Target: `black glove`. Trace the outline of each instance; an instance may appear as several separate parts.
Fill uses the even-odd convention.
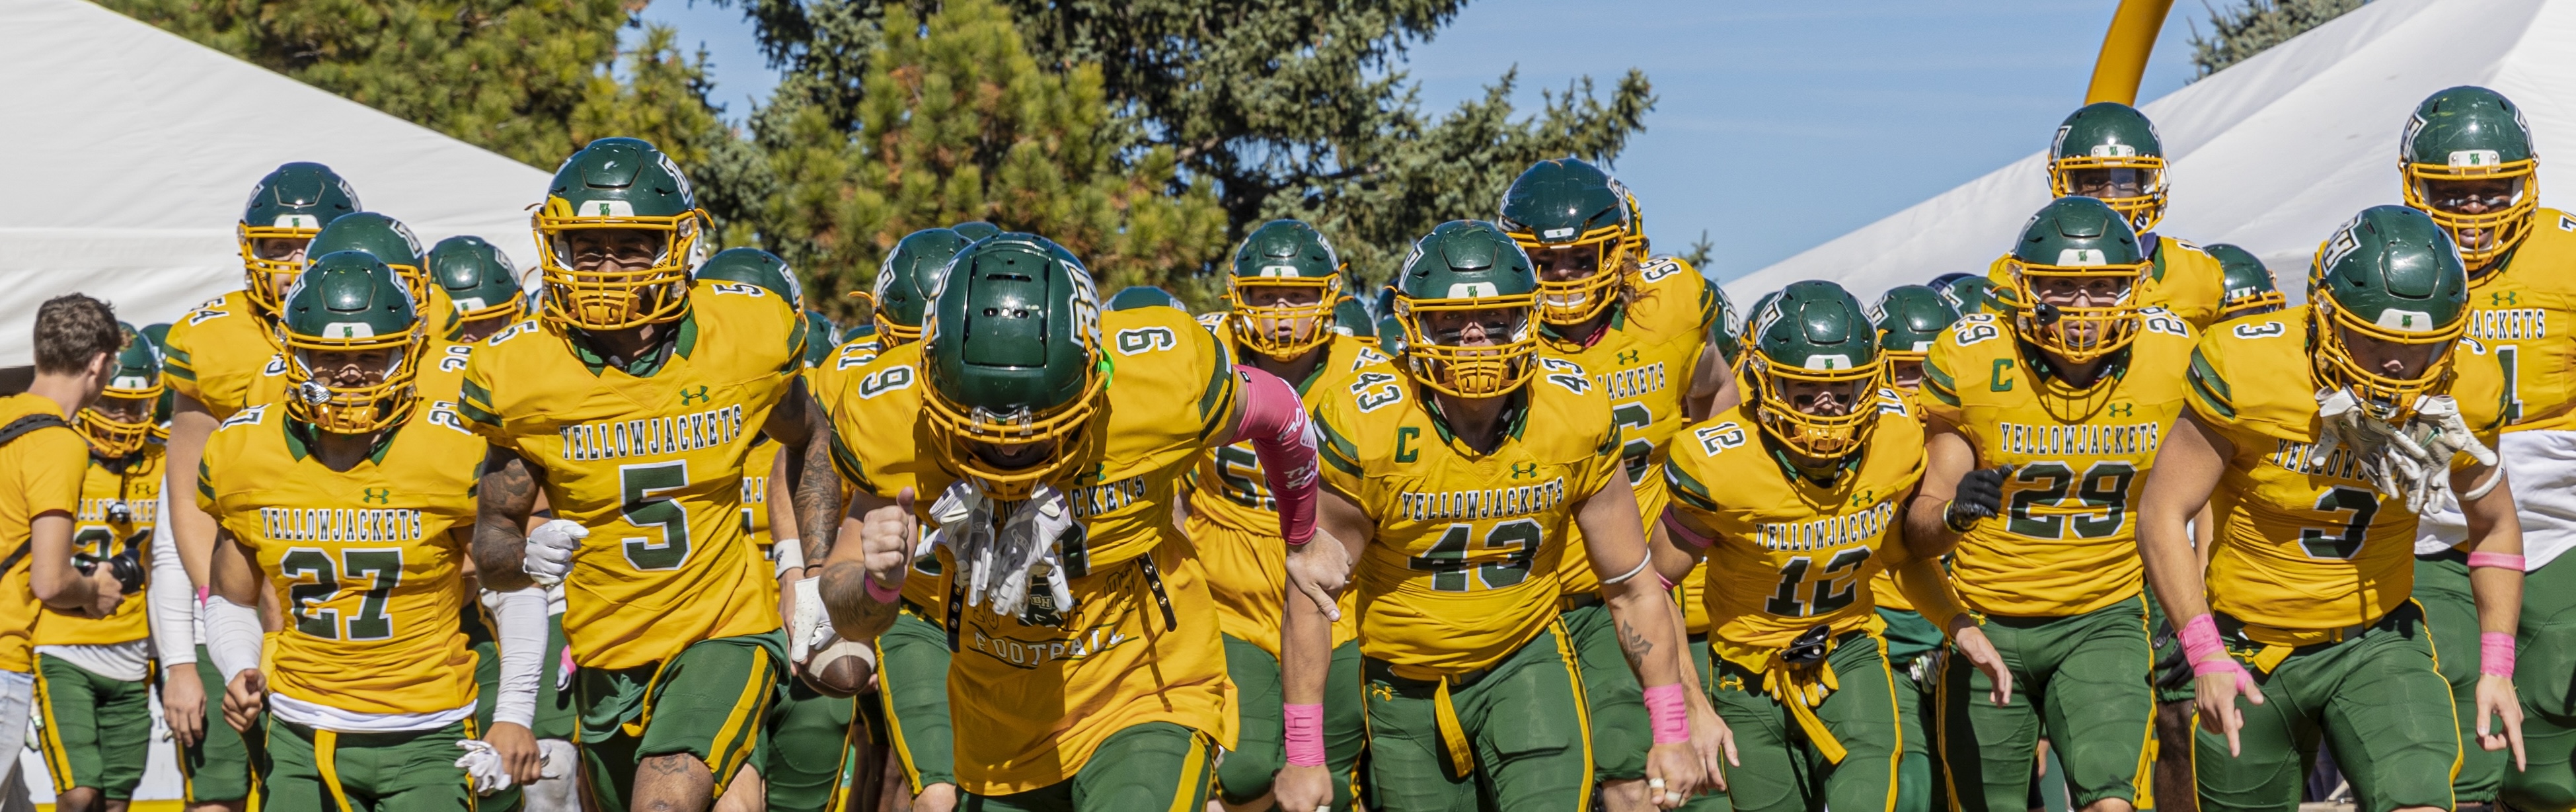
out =
[[[1955,532],[1966,532],[1976,520],[1998,516],[2002,511],[2002,485],[2013,469],[2011,465],[1973,470],[1962,475],[1944,515],[1945,525]]]

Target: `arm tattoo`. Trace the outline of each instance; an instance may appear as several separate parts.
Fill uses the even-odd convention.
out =
[[[513,452],[495,447],[488,452],[479,483],[477,513],[471,552],[483,587],[502,591],[523,588],[532,583],[523,570],[525,522],[533,510],[541,484],[529,465]]]
[[[820,562],[828,558],[843,517],[843,506],[840,499],[840,479],[831,459],[832,426],[828,415],[802,388],[796,395],[802,403],[807,434],[798,459],[791,461],[788,474],[795,480],[789,483],[804,547],[805,561]]]
[[[1621,620],[1616,623],[1617,636],[1623,653],[1634,673],[1643,674],[1642,664],[1655,647],[1654,641],[1638,632],[1629,621]]]
[[[892,624],[899,603],[880,603],[865,593],[866,566],[854,561],[842,561],[829,564],[821,576],[819,592],[838,634],[845,639],[866,641],[873,639]]]

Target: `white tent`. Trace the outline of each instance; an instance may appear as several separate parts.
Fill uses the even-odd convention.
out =
[[[0,106],[15,124],[0,129],[0,154],[11,156],[0,201],[0,365],[30,364],[33,316],[43,300],[76,290],[109,300],[123,320],[138,325],[176,319],[190,307],[242,285],[233,227],[254,182],[281,163],[305,160],[327,163],[349,180],[365,207],[406,221],[426,245],[458,233],[483,235],[524,267],[535,260],[525,206],[542,199],[547,173],[244,62],[82,0],[10,0],[0,3],[0,76]]]
[[[2172,165],[2170,212],[2158,231],[2205,244],[2233,242],[2262,258],[2294,299],[2302,295],[2309,256],[2333,228],[2367,206],[2400,202],[2396,162],[2397,140],[2415,104],[2438,89],[2467,84],[2491,87],[2517,102],[2538,138],[2544,176],[2552,176],[2548,157],[2576,156],[2576,0],[2379,0],[2142,107],[2158,127]],[[1836,280],[1869,301],[1885,289],[1955,271],[1983,273],[1990,261],[2009,247],[2023,223],[2048,200],[2043,155],[2036,152],[1994,172],[1735,281],[1726,288],[1739,303],[1805,278]],[[2566,205],[2571,176],[2561,167],[2559,186],[2541,183],[2543,205]],[[2030,143],[2044,148],[2052,132],[2030,132]]]

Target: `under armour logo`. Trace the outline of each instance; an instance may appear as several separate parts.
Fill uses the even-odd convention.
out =
[[[2518,291],[2495,291],[2490,293],[2490,306],[2495,307],[2518,305]]]
[[[371,487],[363,489],[363,501],[372,504],[390,504],[390,488],[379,488]]]
[[[1622,365],[1627,365],[1636,363],[1641,356],[1641,352],[1637,350],[1631,349],[1620,351],[1617,355],[1617,364]]]
[[[694,393],[684,388],[679,392],[683,407],[696,403],[705,403],[710,401],[707,385],[699,385]]]
[[[1538,466],[1534,462],[1530,463],[1515,463],[1511,465],[1511,476],[1515,479],[1534,477],[1538,474]]]
[[[1851,507],[1856,508],[1866,506],[1874,501],[1872,492],[1865,490],[1852,496],[1849,503]]]
[[[2108,415],[2112,417],[2129,417],[2133,416],[2134,404],[2130,403],[2114,403],[2109,407]]]

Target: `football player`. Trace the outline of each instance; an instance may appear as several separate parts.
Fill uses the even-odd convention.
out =
[[[453,236],[435,243],[423,257],[426,274],[453,309],[438,337],[457,345],[473,345],[528,315],[515,264],[497,247],[477,236]]]
[[[1621,458],[1641,516],[1660,516],[1667,499],[1661,468],[1673,436],[1689,421],[1703,416],[1730,379],[1716,346],[1705,340],[1711,325],[1724,323],[1724,300],[1683,259],[1666,257],[1641,264],[1630,196],[1616,181],[1586,161],[1568,158],[1540,161],[1523,172],[1506,191],[1496,222],[1528,255],[1539,277],[1539,355],[1582,366],[1609,398],[1621,431]],[[1621,646],[1578,531],[1565,539],[1571,553],[1558,559],[1565,627],[1581,660],[1595,766],[1606,808],[1618,812],[1648,808],[1644,783],[1649,730],[1633,673],[1622,667]]]
[[[345,249],[316,257],[282,300],[278,331],[293,397],[240,410],[209,439],[197,488],[200,506],[221,521],[204,618],[209,655],[226,676],[225,717],[232,727],[266,742],[260,808],[278,810],[474,808],[476,799],[537,778],[540,756],[532,732],[546,615],[543,590],[521,589],[494,603],[502,656],[495,724],[476,729],[476,658],[457,622],[469,595],[467,548],[476,472],[485,447],[446,403],[425,402],[414,387],[430,340],[406,280],[369,252]],[[272,590],[289,619],[264,653],[257,594]]]
[[[1953,272],[1936,277],[1927,284],[1938,292],[1963,315],[1999,312],[1994,306],[1988,295],[1994,283],[1986,277],[1973,274]]]
[[[1232,365],[1223,345],[1180,311],[1157,307],[1102,313],[1090,273],[1066,249],[1036,234],[1004,233],[975,242],[953,258],[932,293],[921,339],[889,349],[858,371],[834,411],[847,477],[858,486],[845,528],[861,541],[836,550],[823,575],[822,593],[839,635],[870,639],[894,621],[912,580],[920,528],[932,525],[948,555],[940,574],[943,641],[954,653],[946,683],[955,729],[955,780],[968,808],[1027,810],[1202,809],[1217,748],[1236,744],[1235,688],[1227,676],[1220,622],[1197,547],[1174,522],[1179,482],[1206,451],[1249,437],[1279,510],[1280,537],[1293,546],[1312,539],[1315,474],[1312,439],[1293,388],[1265,372]],[[1318,720],[1291,711],[1287,727]]]
[[[2160,139],[2152,124],[2136,109],[2117,102],[2097,102],[2078,109],[2062,122],[2049,150],[2048,178],[2052,197],[2082,196],[2100,199],[2120,213],[2139,238],[2150,267],[2147,279],[2138,288],[2141,304],[2162,306],[2199,329],[2217,321],[2225,291],[2221,264],[2191,242],[2157,234],[2152,230],[2164,216],[2168,193],[2167,168]],[[1987,274],[1998,287],[2010,287],[2009,270],[2000,258]]]
[[[1451,220],[1417,241],[1396,279],[1395,315],[1405,332],[1403,366],[1376,364],[1315,408],[1327,483],[1323,522],[1354,563],[1370,744],[1370,794],[1377,809],[1586,809],[1597,781],[1593,723],[1575,641],[1562,614],[1562,557],[1586,558],[1616,628],[1626,672],[1641,685],[1639,722],[1652,726],[1641,773],[1646,804],[1670,809],[1701,789],[1704,764],[1691,739],[1695,711],[1715,734],[1715,715],[1691,695],[1678,612],[1652,575],[1622,449],[1625,435],[1603,387],[1576,362],[1541,355],[1539,330],[1548,290],[1520,247],[1493,223]],[[1330,661],[1329,618],[1340,613],[1302,586],[1289,594],[1281,634],[1291,753],[1301,742],[1295,708],[1322,700]],[[1331,799],[1330,775],[1293,759],[1278,781],[1282,809],[1313,809]],[[1332,553],[1293,549],[1291,558]]]
[[[791,623],[788,664],[800,677],[782,685],[765,722],[767,729],[745,770],[755,774],[738,776],[735,781],[756,780],[769,807],[785,810],[823,810],[841,793],[842,777],[849,772],[851,734],[859,700],[848,690],[826,691],[817,687],[794,628]],[[809,599],[794,592],[796,582],[809,580],[797,538],[773,535],[772,527],[794,528],[794,521],[773,521],[772,505],[792,513],[792,503],[773,499],[766,489],[770,482],[784,480],[775,464],[783,459],[779,444],[759,437],[746,459],[741,492],[743,529],[769,560],[783,594],[794,595],[781,605],[783,616],[794,617],[793,601]],[[692,271],[695,286],[729,282],[756,285],[798,307],[809,341],[828,340],[814,336],[815,314],[802,310],[801,283],[783,260],[761,249],[735,248],[716,253]]]
[[[44,607],[35,615],[31,638],[35,660],[35,710],[40,717],[38,749],[51,773],[59,809],[82,810],[121,808],[141,779],[148,757],[151,729],[147,622],[140,592],[145,580],[144,548],[157,521],[163,457],[161,444],[152,440],[153,410],[164,389],[158,350],[131,327],[119,324],[125,340],[99,399],[75,414],[72,423],[90,450],[67,550],[38,550],[37,570],[53,578],[110,573],[118,586],[93,597],[117,597],[103,617],[96,606]]]
[[[1147,285],[1134,285],[1122,289],[1105,301],[1105,309],[1114,311],[1153,306],[1168,307],[1188,312],[1187,306],[1171,293],[1159,287]]]
[[[544,286],[541,318],[518,323],[486,340],[471,356],[458,411],[494,445],[480,480],[475,555],[486,587],[511,588],[529,578],[565,584],[564,627],[575,662],[585,788],[603,809],[706,809],[750,758],[787,654],[776,581],[741,525],[741,481],[754,439],[765,435],[782,446],[808,561],[829,547],[838,510],[837,482],[829,470],[829,423],[800,376],[806,331],[792,303],[758,285],[715,281],[693,287],[687,271],[700,260],[707,221],[686,178],[668,156],[641,139],[604,137],[574,154],[560,167],[534,220]],[[526,530],[540,487],[556,518]]]
[[[2286,297],[2279,289],[2275,277],[2259,258],[2240,246],[2222,243],[2204,247],[2205,252],[2220,261],[2225,281],[2225,299],[2221,307],[2220,321],[2231,320],[2242,316],[2273,312],[2286,306]]]
[[[2576,641],[2576,612],[2557,617],[2576,602],[2563,587],[2576,565],[2546,568],[2576,541],[2576,525],[2566,518],[2576,483],[2576,384],[2566,372],[2576,361],[2576,345],[2567,338],[2576,328],[2576,217],[2537,205],[2535,142],[2516,104],[2490,89],[2466,86],[2439,91],[2418,104],[2404,132],[2400,163],[2404,200],[2450,234],[2468,274],[2467,352],[2459,365],[2463,377],[2500,375],[2507,400],[2504,436],[2496,449],[2517,492],[2528,571],[2537,588],[2526,589],[2518,636],[2536,660],[2517,671],[2532,745],[2530,769],[2506,771],[2502,753],[2468,749],[2454,786],[2460,803],[2493,803],[2502,785],[2506,803],[2520,809],[2576,808],[2576,715],[2568,711],[2576,659],[2565,654],[2563,641]],[[2439,652],[2468,651],[2482,626],[2472,587],[2466,518],[2455,504],[2427,511],[2418,533],[2415,594]],[[2475,735],[2474,703],[2481,665],[2476,657],[2448,656],[2437,661],[2452,687],[2463,741]]]
[[[885,720],[885,735],[903,769],[914,809],[924,812],[949,812],[960,802],[954,765],[948,683],[951,654],[944,629],[946,592],[938,580],[944,564],[937,552],[925,552],[913,558],[913,576],[905,581],[898,610],[887,629],[874,639],[878,654],[877,695]],[[856,397],[846,390],[858,379],[851,374],[888,350],[920,339],[930,296],[951,259],[970,242],[954,230],[935,228],[913,232],[897,242],[873,283],[871,333],[847,340],[827,364],[810,372],[818,395],[831,410]],[[860,468],[845,438],[835,437],[836,464],[846,471]],[[865,394],[876,394],[883,378]]]
[[[1674,507],[1662,517],[1667,541],[1654,546],[1660,576],[1725,578],[1702,589],[1712,626],[1711,699],[1734,735],[1742,766],[1731,771],[1728,799],[1739,810],[1927,809],[1929,787],[1898,762],[1923,751],[1910,742],[1921,730],[1902,721],[1910,707],[1888,658],[1887,629],[1865,584],[1901,568],[1903,586],[1923,593],[1941,623],[1931,625],[1934,646],[1947,628],[2004,694],[2012,678],[1971,617],[1959,610],[1937,562],[1915,560],[1901,543],[1898,511],[1923,475],[1923,429],[1896,393],[1881,387],[1885,358],[1878,335],[1852,295],[1831,282],[1808,281],[1791,284],[1757,319],[1746,380],[1754,398],[1697,424],[1675,448],[1666,471]]]
[[[1954,657],[1940,681],[1938,745],[1953,802],[1962,810],[2026,810],[2038,740],[2045,738],[2063,766],[2072,805],[2090,812],[2120,812],[2150,805],[2145,756],[2155,711],[2144,585],[2134,540],[2133,507],[2160,438],[2183,406],[2182,376],[2194,338],[2189,324],[2163,307],[2140,305],[2154,266],[2123,213],[2092,197],[2064,197],[2035,213],[2002,261],[2006,285],[1991,294],[2011,314],[1963,316],[1932,348],[1923,368],[1922,405],[1931,417],[1922,497],[1908,507],[1908,542],[1919,555],[1952,554],[1952,574],[1966,603],[1986,617],[1988,635],[2028,690],[2005,708],[1970,701],[1990,688]]]
[[[1239,747],[1229,751],[1216,776],[1220,798],[1232,809],[1269,809],[1271,780],[1285,764],[1279,656],[1282,596],[1288,580],[1276,506],[1250,441],[1243,441],[1203,454],[1190,476],[1184,530],[1202,555],[1223,633],[1228,672],[1239,691]],[[1273,220],[1254,229],[1234,250],[1225,296],[1232,309],[1220,315],[1216,334],[1232,356],[1290,383],[1309,408],[1344,391],[1366,368],[1387,361],[1371,341],[1340,332],[1335,304],[1347,271],[1334,248],[1314,227],[1296,220]],[[1334,808],[1347,810],[1353,801],[1354,771],[1364,740],[1356,621],[1346,597],[1332,634],[1333,662],[1324,701],[1324,755],[1334,779]]]
[[[274,330],[280,298],[304,263],[310,241],[330,222],[361,209],[351,186],[326,165],[299,162],[282,165],[258,181],[235,228],[245,275],[244,287],[203,305],[176,321],[165,338],[164,380],[175,395],[165,470],[184,478],[199,470],[206,439],[224,419],[257,402],[250,399],[252,391],[285,372]],[[182,748],[180,761],[189,807],[197,812],[242,809],[252,785],[250,752],[238,734],[217,718],[224,685],[199,646],[199,653],[162,651],[164,717]],[[166,502],[164,516],[189,579],[201,590],[209,584],[207,562],[215,545],[216,522],[190,498]],[[164,485],[164,492],[187,493],[184,480],[178,490]]]
[[[2451,809],[2464,740],[2413,589],[2416,567],[2409,555],[2418,513],[2453,492],[2468,511],[2470,577],[2482,645],[2462,655],[2479,664],[2471,726],[2480,748],[2524,753],[2511,662],[2523,571],[2512,491],[2491,447],[2509,404],[2499,376],[2458,374],[2471,365],[2494,362],[2460,350],[2468,318],[2468,280],[2448,234],[2423,213],[2397,205],[2365,209],[2319,247],[2309,305],[2222,323],[2200,340],[2188,372],[2190,408],[2164,440],[2141,504],[2141,548],[2157,593],[2177,627],[2196,681],[2198,798],[2203,810],[2286,808],[2299,799],[2307,764],[2326,746],[2368,810]],[[2185,525],[2206,500],[2220,517],[2205,569],[2192,549]]]
[[[16,753],[23,741],[36,682],[36,658],[29,639],[41,607],[50,606],[96,618],[121,603],[121,585],[108,570],[79,575],[70,565],[91,453],[82,433],[72,428],[80,413],[95,403],[120,370],[119,351],[129,339],[105,302],[76,293],[48,299],[37,311],[32,341],[36,363],[24,391],[0,396],[0,514],[0,537],[20,539],[17,550],[0,561],[0,627],[0,752]],[[9,803],[25,803],[25,778],[16,764],[0,768]],[[30,594],[37,569],[45,570],[43,593]]]
[[[1896,582],[1892,565],[1870,579],[1870,592],[1885,625],[1886,655],[1892,670],[1904,747],[1898,771],[1898,809],[1914,812],[1933,809],[1939,783],[1939,759],[1932,747],[1931,733],[1937,729],[1937,699],[1932,695],[1944,629],[1924,617]],[[1937,291],[1926,286],[1910,285],[1888,289],[1872,309],[1879,351],[1886,363],[1886,381],[1917,419],[1917,437],[1928,414],[1920,405],[1920,383],[1924,361],[1942,333],[1961,318],[1959,310]]]

